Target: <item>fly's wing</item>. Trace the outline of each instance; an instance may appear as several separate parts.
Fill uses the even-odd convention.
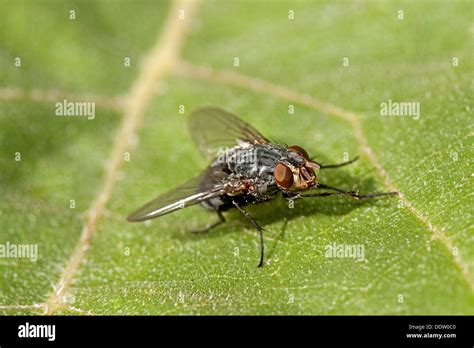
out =
[[[189,124],[191,135],[199,150],[205,158],[210,159],[215,158],[219,151],[228,147],[232,147],[240,143],[247,142],[253,144],[269,143],[270,141],[262,135],[254,128],[247,123],[241,120],[236,116],[222,109],[214,107],[204,107],[193,112],[190,116]]]
[[[184,184],[160,196],[146,204],[127,217],[127,220],[133,222],[143,221],[155,218],[175,211],[201,202],[221,194],[225,191],[223,185],[218,183],[203,185],[203,180],[207,172],[205,172],[200,175],[190,180]]]

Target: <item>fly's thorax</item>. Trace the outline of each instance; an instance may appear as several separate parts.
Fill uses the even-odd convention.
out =
[[[234,190],[235,194],[248,194],[253,196],[257,199],[265,199],[277,192],[278,190],[273,173],[276,164],[282,157],[284,152],[284,148],[273,144],[256,144],[244,143],[220,152],[220,156],[216,157],[210,166],[210,171],[214,173],[215,181],[227,182],[232,183],[233,187],[242,185],[242,189]],[[223,178],[217,178],[223,175],[227,176]]]
[[[274,184],[273,171],[275,166],[282,157],[284,152],[283,148],[277,145],[269,144],[255,144],[244,143],[244,144],[230,148],[225,152],[225,156],[216,159],[215,163],[223,160],[230,173],[237,174],[248,179],[257,179],[265,181],[268,184]]]

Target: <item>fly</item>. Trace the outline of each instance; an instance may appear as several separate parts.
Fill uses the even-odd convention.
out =
[[[280,191],[285,199],[291,200],[308,197],[324,197],[338,195],[344,195],[359,199],[364,199],[397,194],[397,192],[386,192],[361,195],[356,191],[348,191],[326,185],[318,181],[318,170],[341,167],[353,163],[358,157],[344,163],[324,165],[313,160],[303,148],[297,145],[286,146],[273,143],[254,128],[234,115],[222,109],[213,107],[205,107],[195,111],[190,115],[189,124],[192,137],[199,150],[211,163],[202,173],[180,186],[154,199],[131,214],[126,220],[133,222],[148,220],[197,204],[217,214],[218,220],[204,229],[195,232],[206,232],[226,221],[222,212],[235,208],[248,220],[259,233],[260,245],[260,259],[258,267],[263,265],[264,251],[263,229],[257,222],[243,207],[247,204],[254,204],[274,199]],[[323,188],[325,192],[306,192]]]

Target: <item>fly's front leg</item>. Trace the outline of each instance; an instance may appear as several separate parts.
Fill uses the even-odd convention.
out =
[[[321,193],[316,193],[300,194],[296,194],[298,195],[294,196],[295,198],[296,199],[308,197],[325,197],[332,196],[349,195],[353,197],[355,197],[351,194],[354,193],[355,195],[355,192],[340,193],[341,192],[325,192]]]
[[[340,195],[346,195],[352,197],[356,199],[364,199],[373,198],[390,195],[398,195],[398,192],[394,191],[395,192],[385,192],[366,194],[362,195],[355,191],[347,191],[337,188],[329,186],[323,184],[319,184],[317,188],[321,188],[336,191],[336,192],[311,193],[307,194],[297,194],[298,198],[301,197],[322,197]]]
[[[219,220],[212,224],[204,228],[199,230],[196,230],[190,231],[195,234],[200,234],[209,232],[212,229],[225,222],[225,219],[221,211],[217,210],[216,210]]]
[[[284,198],[288,200],[294,200],[299,199],[305,197],[323,197],[339,195],[343,195],[345,193],[337,192],[324,192],[320,193],[310,193],[306,194],[302,193],[294,193],[296,194],[288,193],[284,194]],[[350,193],[354,193],[355,195],[355,192],[347,192],[346,194]]]
[[[248,221],[256,228],[259,233],[260,241],[260,261],[258,265],[258,267],[262,267],[264,258],[264,246],[263,233],[263,229],[253,218],[249,213],[242,208],[240,206],[237,202],[233,201],[232,200],[233,205],[237,208],[242,215],[245,216]]]
[[[326,165],[320,164],[318,163],[320,167],[320,169],[334,168],[338,168],[343,166],[348,165],[353,163],[359,159],[359,156],[357,156],[351,160],[337,164]]]
[[[282,191],[282,197],[289,201],[292,201],[299,198],[298,196],[299,196],[298,194],[287,191]]]

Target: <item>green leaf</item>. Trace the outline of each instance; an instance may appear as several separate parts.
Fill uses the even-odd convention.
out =
[[[1,3],[0,78],[0,191],[0,244],[37,244],[38,259],[0,257],[0,314],[357,314],[474,314],[474,235],[472,211],[472,100],[473,90],[472,1],[272,2],[272,6],[245,1],[201,2],[196,13],[186,6],[185,19],[178,19],[179,6],[146,1],[84,2],[30,1]],[[273,140],[302,146],[321,163],[337,163],[360,154],[362,159],[350,166],[322,171],[319,180],[332,186],[365,192],[397,190],[402,196],[357,202],[345,197],[297,200],[292,210],[282,198],[245,208],[265,228],[266,264],[258,270],[259,244],[257,233],[237,211],[225,212],[227,223],[202,236],[189,233],[213,222],[217,217],[196,206],[144,223],[130,224],[124,219],[133,209],[199,173],[208,164],[195,149],[186,126],[190,111],[204,105],[220,106],[238,115]],[[64,99],[96,101],[96,118],[55,117],[55,103]],[[420,117],[381,116],[382,102],[419,102]],[[327,255],[328,246],[359,248],[358,257]],[[171,32],[177,35],[161,49],[154,50],[155,41]],[[131,58],[131,67],[123,66],[125,56]],[[69,19],[69,10],[76,10],[76,20]],[[22,67],[15,67],[15,57],[21,57]]]

